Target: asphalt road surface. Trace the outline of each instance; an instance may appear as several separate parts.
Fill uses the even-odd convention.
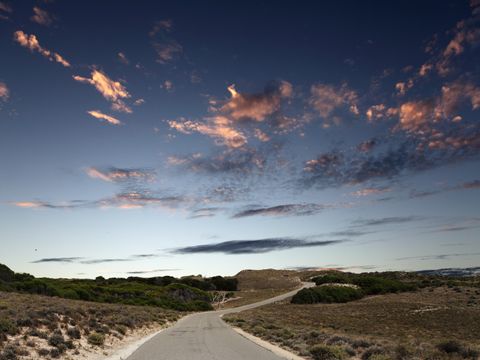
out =
[[[194,314],[181,319],[173,326],[163,331],[139,347],[127,360],[278,360],[283,358],[245,338],[236,332],[226,323],[221,319],[221,315],[242,311],[283,300],[294,295],[299,289],[288,293],[256,303],[235,308]],[[303,287],[311,287],[313,283],[304,283]]]

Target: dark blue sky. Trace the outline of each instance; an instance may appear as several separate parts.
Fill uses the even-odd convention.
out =
[[[2,242],[0,261],[19,271],[52,276],[123,276],[131,272],[149,274],[232,274],[244,268],[334,267],[354,270],[415,269],[477,265],[480,254],[479,227],[480,81],[479,77],[480,9],[478,1],[362,2],[202,2],[24,1],[15,3],[0,0],[0,238]]]

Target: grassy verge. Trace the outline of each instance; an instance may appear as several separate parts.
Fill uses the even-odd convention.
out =
[[[437,288],[428,288],[415,292],[410,292],[372,296],[346,303],[336,304],[313,304],[304,305],[292,304],[287,301],[283,303],[270,305],[232,315],[225,316],[225,320],[246,331],[311,359],[443,359],[478,358],[480,326],[480,292],[478,288],[467,287],[449,288],[444,286]]]
[[[36,295],[0,292],[0,360],[7,360],[41,358],[64,358],[84,351],[88,352],[97,349],[102,349],[122,340],[126,336],[130,335],[136,331],[147,328],[159,328],[177,320],[183,314],[176,311],[163,309],[156,307],[109,304],[104,304]]]

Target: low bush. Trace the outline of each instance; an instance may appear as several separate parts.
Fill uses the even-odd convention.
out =
[[[394,275],[390,273],[373,273],[359,274],[334,272],[336,273],[327,273],[321,276],[314,278],[313,280],[317,285],[341,283],[342,284],[351,284],[359,286],[363,290],[366,295],[373,295],[391,293],[395,293],[407,291],[412,291],[416,289],[416,286],[412,283],[410,283],[396,279]]]
[[[360,299],[365,295],[361,290],[349,287],[339,286],[316,286],[318,287],[303,289],[293,296],[291,302],[295,304],[327,303],[343,303]]]
[[[104,344],[105,340],[105,335],[103,334],[98,333],[94,332],[95,333],[91,333],[88,337],[88,343],[92,345],[98,346],[102,346]]]
[[[320,344],[316,345],[309,349],[311,355],[314,360],[340,360],[344,359],[348,356],[342,347],[336,346],[331,346]]]

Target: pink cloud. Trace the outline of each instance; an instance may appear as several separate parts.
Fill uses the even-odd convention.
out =
[[[133,112],[123,101],[122,99],[126,99],[131,97],[131,96],[123,84],[118,81],[111,80],[105,73],[95,69],[91,72],[91,77],[87,78],[77,75],[73,76],[74,80],[84,83],[90,84],[94,86],[101,95],[106,99],[112,103],[112,109],[118,111],[129,113]]]
[[[90,110],[92,111],[87,111],[88,114],[98,119],[104,120],[111,124],[116,125],[121,125],[122,123],[121,121],[111,116],[105,114],[97,110]]]
[[[71,67],[70,63],[66,60],[59,54],[46,49],[41,46],[36,36],[27,34],[22,31],[16,31],[14,34],[14,40],[22,46],[27,48],[31,51],[34,52],[34,51],[39,53],[43,56],[47,58],[51,61],[57,62],[66,67]]]

